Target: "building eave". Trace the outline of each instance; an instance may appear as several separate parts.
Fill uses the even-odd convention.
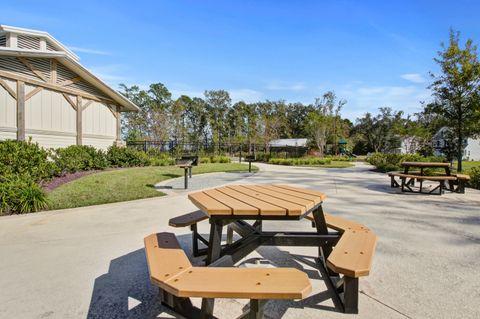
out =
[[[76,73],[86,81],[108,96],[110,98],[120,105],[122,109],[119,111],[140,111],[139,107],[137,106],[120,93],[113,89],[107,84],[96,76],[77,61],[64,52],[28,50],[22,49],[0,48],[0,56],[26,57],[37,58],[54,58]]]

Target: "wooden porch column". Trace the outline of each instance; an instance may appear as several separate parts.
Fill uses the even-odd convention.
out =
[[[77,131],[76,144],[78,145],[82,145],[83,141],[82,140],[83,131],[82,116],[82,98],[81,96],[77,96],[76,103],[77,107],[76,108],[76,127]]]
[[[115,106],[116,110],[115,115],[116,113],[116,138],[117,142],[120,141],[121,141],[121,117],[120,108],[119,106]]]
[[[22,141],[26,140],[25,139],[25,83],[22,81],[17,81],[17,104],[16,102],[17,110],[17,140]]]

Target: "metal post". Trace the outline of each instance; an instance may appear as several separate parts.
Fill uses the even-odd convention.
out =
[[[192,166],[190,166],[189,169],[189,177],[192,178]]]
[[[249,172],[251,172],[251,160],[249,160]]]
[[[188,189],[188,167],[185,167],[184,170],[184,188],[187,189]]]

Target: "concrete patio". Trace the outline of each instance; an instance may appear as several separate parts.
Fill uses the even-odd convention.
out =
[[[312,188],[326,193],[328,197],[324,204],[325,211],[365,224],[374,230],[379,239],[371,275],[360,280],[360,315],[345,315],[335,308],[332,297],[319,273],[310,266],[317,249],[305,248],[262,247],[243,261],[241,266],[253,267],[268,260],[272,265],[297,267],[308,273],[314,289],[310,297],[302,301],[275,301],[267,304],[266,315],[270,318],[479,318],[480,292],[480,191],[467,189],[466,194],[447,193],[442,196],[400,193],[397,189],[390,188],[389,178],[384,174],[372,172],[370,166],[358,162],[354,168],[342,169],[301,168],[257,164],[262,170],[255,174],[225,173],[194,176],[187,191],[181,189],[182,179],[167,181],[156,186],[169,194],[164,197],[91,207],[0,218],[0,318],[174,318],[175,314],[164,309],[157,300],[157,290],[149,283],[143,247],[143,237],[154,232],[165,231],[175,232],[187,252],[191,249],[189,229],[175,229],[168,226],[168,219],[195,209],[186,196],[189,191],[231,183],[285,183]],[[243,300],[217,300],[214,313],[221,318],[234,318],[239,315],[247,302]],[[292,222],[267,222],[265,229],[312,230],[308,221]],[[204,222],[198,226],[201,232],[208,233],[208,223]]]

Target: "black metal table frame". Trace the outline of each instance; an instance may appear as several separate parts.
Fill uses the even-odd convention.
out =
[[[262,245],[271,246],[295,246],[318,247],[319,251],[318,263],[320,271],[327,275],[329,289],[335,291],[334,303],[346,313],[358,313],[358,278],[342,277],[327,267],[326,261],[333,248],[342,235],[338,232],[329,232],[324,215],[321,203],[304,214],[299,216],[241,215],[211,215],[209,219],[210,223],[210,233],[208,241],[198,233],[196,224],[191,226],[193,233],[193,252],[195,256],[206,254],[206,265],[213,263],[221,257],[230,256],[234,264]],[[262,220],[299,220],[312,212],[315,222],[311,222],[316,228],[316,232],[306,232],[262,231]],[[221,245],[223,226],[228,226],[226,245]],[[239,234],[241,238],[233,242],[233,232]],[[204,243],[208,247],[203,249],[198,248],[199,241]],[[254,220],[255,222],[251,225],[244,220]]]

